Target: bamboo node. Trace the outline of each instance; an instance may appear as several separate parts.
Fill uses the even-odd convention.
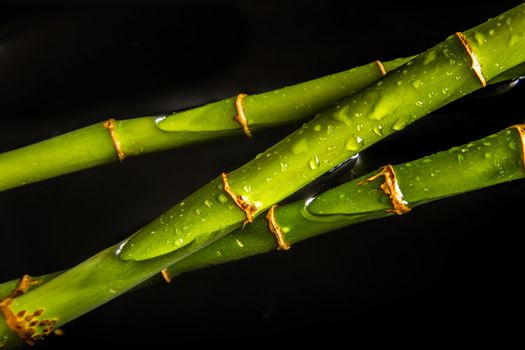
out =
[[[40,281],[33,280],[29,275],[23,275],[18,284],[7,297],[0,298],[0,313],[2,313],[5,319],[7,326],[23,340],[29,345],[34,345],[36,341],[48,334],[44,328],[43,332],[35,334],[38,327],[51,322],[50,320],[44,320],[40,321],[36,319],[44,313],[44,309],[38,309],[33,313],[27,313],[26,310],[22,310],[16,314],[11,310],[10,306],[14,299],[26,293],[31,286],[40,284]]]
[[[482,69],[480,64],[476,56],[473,51],[473,50],[466,37],[463,33],[459,32],[456,32],[455,34],[457,38],[458,38],[470,57],[472,62],[471,68],[481,83],[483,87],[487,87],[487,82],[482,72]]]
[[[524,168],[525,166],[525,124],[517,124],[510,127],[516,129],[520,137],[521,144],[522,148],[522,160]]]
[[[387,73],[385,68],[383,64],[380,60],[376,60],[375,63],[379,69],[379,70],[381,74],[381,76],[385,76],[386,74]]]
[[[239,208],[244,211],[245,215],[246,215],[246,219],[243,224],[244,226],[248,223],[252,223],[254,220],[254,215],[257,211],[257,206],[254,204],[249,202],[244,196],[235,194],[229,185],[228,174],[224,172],[221,175],[223,183],[223,187],[224,191],[228,194]]]
[[[248,124],[244,111],[243,102],[244,98],[249,95],[242,93],[238,94],[235,100],[235,106],[237,113],[237,114],[234,118],[235,120],[241,124],[244,133],[247,137],[251,138],[252,136],[251,132],[249,128]]]
[[[127,155],[123,152],[121,144],[117,137],[115,128],[116,126],[116,120],[112,118],[103,123],[103,127],[107,129],[108,129],[112,142],[117,154],[119,161],[123,161]]]
[[[268,221],[270,231],[275,235],[278,246],[278,249],[285,250],[289,250],[291,246],[285,239],[284,237],[284,233],[281,228],[278,224],[275,217],[275,209],[278,205],[275,204],[269,209],[267,214],[266,217]]]
[[[162,277],[166,283],[171,283],[172,279],[170,274],[168,268],[165,268],[161,270],[161,273]]]
[[[392,165],[386,165],[381,168],[377,174],[372,176],[369,178],[358,183],[359,186],[363,185],[369,182],[373,181],[382,176],[384,176],[385,180],[380,186],[381,190],[387,195],[388,195],[392,204],[393,208],[386,211],[391,212],[400,215],[404,214],[410,211],[412,209],[407,206],[408,202],[404,199],[401,191]]]

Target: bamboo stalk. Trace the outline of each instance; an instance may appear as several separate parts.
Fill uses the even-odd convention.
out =
[[[0,191],[32,183],[53,177],[139,155],[167,149],[186,146],[196,143],[242,132],[242,125],[234,118],[238,112],[235,107],[235,96],[195,108],[163,116],[154,116],[120,120],[111,119],[83,128],[28,146],[0,154]],[[246,96],[243,100],[241,111],[245,112],[248,130],[256,132],[260,129],[282,124],[296,122],[312,116],[345,97],[351,95],[383,75],[376,62],[365,65],[309,81],[263,93]],[[411,58],[402,58],[382,63],[382,68],[389,72],[406,62]]]
[[[141,229],[121,245],[118,254],[122,259],[140,261],[179,251],[182,257],[201,248],[232,231],[318,177],[341,162],[436,109],[484,86],[485,82],[525,61],[525,45],[518,45],[525,41],[525,3],[496,18],[488,21],[459,35],[450,36],[446,40],[386,75],[358,93],[317,116],[311,121],[248,163],[225,176],[220,176],[198,190],[155,220]]]
[[[425,203],[525,177],[524,147],[525,125],[517,125],[476,141],[409,162],[389,167],[398,185],[396,189],[408,206],[412,209]],[[60,326],[79,316],[78,311],[87,309],[108,301],[141,279],[169,263],[168,256],[141,262],[125,262],[114,256],[114,248],[109,248],[83,263],[54,278],[56,273],[37,278],[47,281],[44,285],[12,300],[12,310],[16,313],[24,311],[30,313],[40,309],[44,310],[39,319],[57,319],[56,326]],[[315,197],[276,207],[273,211],[275,223],[284,231],[284,238],[288,244],[293,244],[320,234],[360,222],[395,215],[391,198],[382,188],[386,177],[376,175],[384,173],[384,167],[325,192]],[[244,229],[237,230],[169,267],[168,274],[173,277],[185,272],[220,264],[275,250],[278,246],[269,228],[269,220],[261,216]],[[16,347],[23,344],[6,328],[5,323],[0,322],[0,338]],[[17,285],[18,281],[11,281],[0,285],[0,291],[6,294]],[[41,327],[35,331],[35,337],[42,331]]]

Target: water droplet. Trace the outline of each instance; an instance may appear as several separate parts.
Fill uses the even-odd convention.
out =
[[[423,101],[419,100],[417,100],[415,104],[420,107],[423,107],[424,105]]]
[[[199,215],[200,215],[201,211],[202,210],[197,208],[195,211],[196,214]]]
[[[216,255],[220,257],[221,255],[222,257],[222,255],[221,251],[217,250],[216,253]]]
[[[403,81],[397,81],[396,85],[397,83],[397,86],[401,86],[403,83]]]
[[[433,50],[431,50],[424,56],[423,65],[426,65],[432,62],[436,59],[436,52]]]
[[[350,151],[355,151],[361,148],[362,144],[362,138],[354,135],[354,136],[349,139],[346,144],[346,149]]]
[[[329,152],[334,151],[337,147],[335,145],[331,145],[327,147],[327,149]]]
[[[415,179],[416,181],[420,182],[421,181],[421,177],[420,176],[416,176]]]
[[[228,199],[226,195],[224,194],[220,194],[217,196],[217,200],[221,203],[226,203]]]
[[[448,95],[448,93],[449,89],[446,87],[442,89],[442,94],[447,95]]]
[[[303,138],[298,141],[294,143],[291,147],[292,152],[295,154],[299,154],[304,152],[308,150],[309,148],[308,140],[305,138]]]
[[[489,142],[483,142],[483,145],[486,146],[491,146],[491,143]]]
[[[464,156],[462,154],[458,154],[457,156],[457,160],[459,164],[460,163],[464,160]]]
[[[523,35],[517,34],[513,34],[510,39],[509,42],[509,46],[514,46],[519,43],[523,40]]]
[[[322,130],[322,125],[320,124],[316,124],[318,125],[315,125],[313,129],[314,129],[314,131],[318,132]]]
[[[212,206],[212,202],[211,201],[207,199],[207,200],[204,201],[204,203],[207,207],[211,207]]]
[[[286,171],[286,170],[288,166],[288,164],[286,163],[281,162],[280,164],[281,168],[282,173],[283,172]]]
[[[378,136],[382,136],[383,134],[382,130],[382,126],[380,125],[378,125],[373,128],[373,132]]]
[[[363,115],[364,114],[360,112],[356,112],[355,114],[354,112],[354,116],[358,118],[362,117]]]
[[[398,131],[403,129],[407,125],[407,121],[405,117],[401,117],[396,121],[392,127],[392,129]]]
[[[149,233],[152,235],[153,235],[157,232],[154,230]]]
[[[313,170],[318,168],[320,164],[319,160],[317,156],[314,156],[313,158],[309,160],[309,167]]]
[[[422,81],[418,79],[419,80],[416,80],[412,82],[412,86],[417,89],[424,83]]]
[[[357,131],[361,131],[361,130],[363,126],[362,122],[361,124],[360,122],[358,125],[357,123],[356,129]]]
[[[163,121],[165,120],[167,116],[165,115],[160,115],[162,116],[158,116],[154,119],[154,123],[157,125],[158,125]]]
[[[176,227],[178,228],[175,228],[175,232],[178,236],[179,235],[183,232],[179,229],[181,228]]]
[[[245,185],[244,187],[243,185],[243,190],[246,192],[251,192],[251,186],[247,185]]]
[[[492,157],[492,154],[490,152],[486,152],[484,155],[485,158],[488,159]]]
[[[489,34],[490,36],[494,36],[495,35],[495,31],[496,30],[493,29],[489,30]]]
[[[477,41],[478,45],[482,46],[486,41],[486,39],[484,35],[480,32],[475,32],[474,35],[475,40]]]
[[[435,177],[436,175],[436,173],[435,172],[431,172],[430,175],[431,177]]]
[[[368,117],[373,120],[381,120],[386,117],[390,115],[398,109],[402,101],[402,99],[395,93],[384,95],[377,99],[371,112]]]
[[[516,143],[514,142],[510,142],[509,144],[508,142],[508,147],[512,150],[516,150]]]
[[[239,247],[244,248],[244,246],[243,242],[238,239],[236,239],[236,242]]]
[[[327,127],[327,133],[330,135],[334,134],[333,133],[333,127],[330,123]]]
[[[425,158],[421,161],[424,163],[429,163],[433,161],[429,158]]]

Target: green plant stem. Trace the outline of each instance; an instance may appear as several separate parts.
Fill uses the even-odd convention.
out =
[[[393,166],[401,192],[408,206],[412,208],[431,201],[525,177],[522,138],[516,128],[509,128],[480,140],[410,162]],[[115,247],[112,247],[24,295],[13,300],[12,308],[15,313],[24,310],[30,312],[43,308],[42,318],[58,318],[58,327],[120,294],[169,264],[171,259],[169,255],[141,262],[123,261],[115,256]],[[285,240],[292,244],[335,229],[368,220],[394,215],[389,211],[392,207],[389,197],[379,188],[385,178],[381,177],[373,181],[364,182],[380,172],[377,170],[323,193],[314,198],[303,200],[277,207],[275,211],[276,221],[285,233]],[[237,230],[169,267],[172,276],[212,265],[220,264],[277,249],[276,241],[268,226],[268,221],[260,216],[253,224]],[[6,340],[15,347],[22,344],[0,321],[0,340]],[[0,286],[5,293],[16,286],[16,280]],[[54,274],[43,277],[49,280]]]
[[[328,110],[319,114],[311,121],[248,163],[230,173],[228,179],[230,188],[236,196],[254,207],[255,216],[315,179],[341,162],[432,111],[471,92],[480,88],[482,84],[472,69],[472,58],[458,36],[450,36],[446,40],[386,75],[374,83]],[[242,225],[247,216],[224,191],[223,179],[219,176],[137,232],[128,240],[123,243],[119,255],[120,259],[140,261],[155,258],[169,253],[176,254],[182,247],[181,258],[200,249]],[[463,33],[481,68],[485,79],[489,80],[525,61],[525,3],[503,14]]]
[[[64,174],[119,160],[108,129],[101,122],[38,143],[8,152],[0,154],[0,191],[39,181]],[[180,147],[215,138],[242,133],[242,126],[233,118],[237,113],[234,102],[236,98],[230,98],[166,116],[153,116],[116,121],[115,133],[123,153],[129,157],[171,148]],[[345,97],[350,95],[382,76],[377,63],[373,62],[366,65],[291,86],[264,93],[248,96],[242,101],[249,126],[252,131],[271,126],[298,121],[312,116]],[[391,71],[406,62],[411,58],[402,58],[383,63],[385,71]]]

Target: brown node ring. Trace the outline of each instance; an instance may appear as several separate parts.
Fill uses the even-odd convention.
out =
[[[119,161],[123,161],[124,160],[126,156],[122,149],[121,144],[117,137],[115,128],[116,126],[116,120],[114,119],[109,119],[103,123],[104,128],[108,129],[112,142],[117,154]]]
[[[237,115],[233,118],[241,124],[243,131],[247,137],[251,138],[252,136],[251,132],[249,128],[247,120],[244,112],[243,101],[246,96],[248,96],[247,94],[241,93],[242,94],[238,94],[235,100],[235,106],[237,113]]]
[[[36,310],[33,314],[26,315],[26,311],[21,311],[15,315],[9,306],[15,298],[26,293],[31,286],[40,284],[40,281],[35,281],[28,275],[23,275],[18,284],[7,297],[0,298],[0,311],[4,316],[7,326],[23,340],[29,345],[34,345],[36,340],[40,338],[34,337],[36,323],[34,319],[42,314],[44,310],[40,309]]]
[[[257,208],[255,204],[248,202],[244,196],[235,194],[231,188],[229,184],[228,177],[227,173],[223,172],[221,175],[223,183],[223,187],[224,191],[228,194],[239,208],[244,211],[245,215],[246,215],[246,219],[243,224],[244,226],[248,223],[252,223],[254,220],[254,215],[257,211]]]
[[[375,63],[379,69],[379,70],[381,74],[381,76],[385,76],[386,74],[387,73],[385,68],[383,64],[380,60],[376,60]]]
[[[481,66],[475,54],[474,53],[472,48],[464,34],[460,32],[456,32],[455,34],[456,36],[460,41],[463,47],[464,47],[471,59],[472,63],[471,67],[474,72],[484,88],[487,86],[487,82],[484,76],[483,75]]]
[[[290,245],[290,244],[286,242],[284,237],[284,233],[278,224],[275,217],[275,208],[279,205],[273,205],[268,211],[266,217],[268,221],[270,231],[275,235],[277,243],[278,243],[278,249],[285,250],[289,250],[291,246]]]
[[[517,124],[510,127],[511,128],[515,128],[519,134],[522,148],[522,160],[524,168],[525,166],[525,124]]]
[[[161,273],[162,277],[166,283],[171,283],[172,279],[170,274],[168,268],[165,268],[161,270]]]
[[[393,208],[386,211],[391,212],[400,215],[404,214],[410,211],[412,209],[407,206],[408,202],[404,200],[403,196],[399,187],[395,173],[392,165],[383,166],[377,174],[369,178],[358,183],[358,185],[363,185],[369,182],[373,181],[382,176],[384,176],[385,180],[380,186],[381,190],[387,195],[388,195],[393,206]]]

